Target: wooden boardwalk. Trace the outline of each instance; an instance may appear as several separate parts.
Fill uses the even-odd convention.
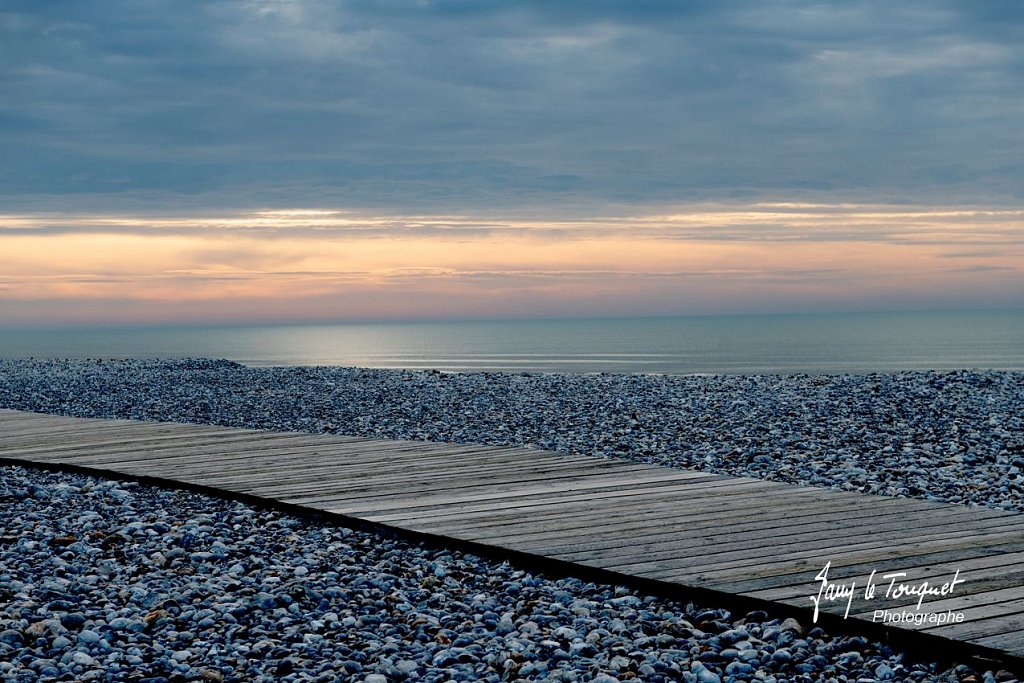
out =
[[[616,574],[747,601],[766,601],[802,610],[808,623],[821,583],[814,578],[830,561],[829,580],[856,583],[856,595],[849,603],[849,619],[863,620],[863,629],[883,628],[872,622],[875,610],[914,611],[918,597],[886,598],[887,572],[906,572],[901,581],[918,586],[923,580],[938,588],[960,572],[952,594],[926,597],[922,612],[963,614],[962,623],[901,623],[892,627],[978,652],[1015,660],[1024,659],[1024,515],[1003,511],[841,492],[604,459],[524,449],[381,440],[166,423],[79,419],[0,410],[0,461],[66,466],[217,490],[310,509],[399,530],[566,563],[614,579]],[[820,604],[827,624],[835,625],[848,608],[848,599]],[[875,570],[876,599],[864,600],[864,586]]]

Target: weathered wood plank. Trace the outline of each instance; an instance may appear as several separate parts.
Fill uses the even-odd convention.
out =
[[[783,529],[778,533],[771,533],[771,528],[762,523],[739,528],[726,533],[709,533],[680,543],[677,533],[666,533],[647,541],[639,541],[632,545],[622,544],[611,547],[599,547],[582,551],[559,552],[557,556],[574,561],[581,561],[600,556],[610,560],[642,554],[646,558],[652,560],[675,556],[687,549],[713,546],[717,552],[749,548],[753,545],[769,546],[780,551],[807,541],[817,544],[831,531],[842,531],[846,540],[852,543],[876,537],[880,529],[894,524],[879,524],[876,518],[868,518],[856,525],[843,524],[841,520],[834,519],[825,523],[818,521]],[[950,511],[943,513],[920,511],[915,513],[887,516],[897,522],[913,521],[918,523],[918,530],[946,529],[952,524],[970,519],[970,511]]]
[[[967,619],[967,615],[972,610],[963,610],[966,620],[962,623],[938,626],[930,629],[923,629],[924,633],[941,632],[944,636],[964,640],[975,640],[985,645],[984,641],[991,639],[1001,639],[1010,634],[1017,635],[1024,630],[1024,610],[1018,600],[1011,604],[1007,603],[1002,606],[1008,612],[1003,614],[994,614],[982,619]]]
[[[734,516],[767,518],[776,517],[782,522],[794,515],[810,512],[825,514],[835,506],[825,491],[819,489],[790,487],[778,488],[773,487],[756,493],[752,497],[723,495],[717,490],[697,491],[684,496],[679,505],[658,506],[643,513],[630,514],[625,518],[602,514],[598,522],[591,513],[587,526],[587,538],[594,538],[604,530],[617,537],[622,536],[618,533],[634,524],[646,529],[654,529],[696,517],[707,524],[726,523]],[[564,530],[577,530],[581,524],[574,515],[551,515],[535,520],[530,530],[521,534],[509,532],[503,528],[518,521],[521,517],[503,518],[499,511],[492,516],[473,525],[481,539],[504,538],[518,542],[546,539],[566,543]],[[460,528],[458,521],[436,527],[439,533]],[[410,520],[410,522],[428,528],[430,520]],[[579,540],[580,536],[576,533],[571,540]]]
[[[793,571],[812,571],[817,573],[824,565],[815,558],[788,558],[783,560],[749,564],[740,564],[724,567],[680,568],[650,572],[651,578],[666,580],[691,580],[707,586],[726,585],[737,579],[769,576],[781,568]],[[962,551],[970,548],[996,546],[1021,543],[1020,531],[1012,531],[1007,533],[995,534],[988,533],[969,540],[961,540],[956,537],[942,538],[923,543],[916,547],[910,546],[895,549],[885,546],[852,551],[849,556],[833,553],[829,559],[836,561],[878,565],[883,562],[915,557],[918,552],[925,553],[941,549]],[[808,585],[818,585],[809,579]]]
[[[1020,587],[1024,578],[1024,569],[1018,566],[989,580],[983,580],[984,575],[961,572],[960,577],[965,582],[957,586],[955,595],[945,599],[927,598],[921,603],[921,610],[931,612],[943,612],[954,609],[964,613],[966,620],[969,616],[975,619],[990,618],[993,614],[1000,615],[1006,614],[1007,608],[1011,608],[1013,612],[1019,612],[1021,603]],[[907,597],[902,599],[886,601],[885,606],[890,609],[917,611],[918,597]],[[851,615],[870,618],[878,604],[868,601],[854,601]],[[925,630],[927,626],[910,624],[907,628]],[[952,569],[948,574],[948,579],[953,577]]]
[[[927,564],[919,564],[923,557],[914,557],[910,564],[889,562],[884,565],[874,564],[869,567],[864,565],[843,566],[830,568],[829,577],[835,581],[857,580],[861,586],[869,578],[871,571],[876,571],[876,583],[884,583],[880,577],[887,572],[904,572],[915,581],[933,581],[937,579],[947,580],[949,568],[960,569],[962,577],[968,577],[967,571],[1001,569],[1000,573],[1012,571],[1019,565],[1024,566],[1024,552],[1010,550],[1005,552],[964,559],[965,553],[945,553],[946,558],[936,559]],[[776,587],[737,591],[751,596],[772,600],[779,600],[806,594],[807,578],[804,574],[799,582]],[[730,583],[730,590],[734,590]]]
[[[1013,557],[1019,552],[1024,551],[1024,540],[1014,543],[975,546],[966,548],[946,549],[901,556],[900,569],[905,565],[912,571],[920,571],[924,568],[932,568],[943,567],[950,563],[961,563],[968,564],[975,561],[984,562],[1000,562],[1003,556]],[[725,581],[720,584],[725,590],[757,596],[761,590],[771,590],[777,588],[790,588],[806,585],[808,580],[804,572],[793,572],[783,569],[776,573],[753,579],[744,579],[733,581]],[[840,560],[839,564],[833,563],[832,568],[838,581],[855,577],[865,578],[874,569],[878,569],[877,563],[851,563]]]
[[[642,496],[649,492],[655,493],[669,489],[680,490],[697,481],[705,481],[699,474],[685,472],[671,473],[654,471],[632,480],[629,488],[623,490],[620,479],[608,480],[590,477],[572,483],[544,482],[538,485],[524,485],[520,483],[503,491],[489,491],[485,493],[457,495],[404,496],[400,494],[382,495],[360,501],[359,506],[331,508],[336,512],[355,515],[376,513],[421,511],[424,515],[451,510],[458,506],[475,506],[482,501],[486,501],[482,508],[493,510],[500,500],[503,510],[521,500],[545,500],[548,496],[563,499],[574,499],[582,497],[595,497]],[[292,502],[303,504],[308,503],[328,505],[345,502],[345,498],[325,497],[291,498]]]
[[[802,544],[785,552],[770,555],[770,560],[766,562],[763,553],[758,556],[743,552],[725,553],[715,556],[714,552],[704,555],[683,557],[655,562],[644,561],[612,565],[607,568],[631,573],[638,572],[657,577],[682,570],[699,569],[704,573],[754,566],[759,568],[771,566],[781,563],[803,564],[821,567],[835,556],[844,555],[857,558],[861,561],[882,560],[892,556],[893,540],[882,537],[867,542],[850,545],[823,546],[812,544]],[[914,537],[913,548],[920,549],[942,547],[966,547],[979,542],[987,543],[1024,539],[1024,521],[1000,522],[997,526],[974,530],[970,540],[966,540],[963,531],[941,532]]]

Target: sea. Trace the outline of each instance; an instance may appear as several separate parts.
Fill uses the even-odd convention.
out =
[[[991,311],[732,315],[671,317],[350,323],[339,324],[42,329],[0,329],[0,358],[223,358],[254,366],[303,365],[349,366],[462,372],[700,374],[835,374],[927,370],[972,369],[1024,370],[1024,310]]]

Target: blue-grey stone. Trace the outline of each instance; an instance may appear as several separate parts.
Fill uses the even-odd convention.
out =
[[[101,638],[100,634],[95,631],[88,629],[83,629],[78,635],[78,641],[87,644],[91,644],[99,642]]]
[[[690,672],[695,675],[698,682],[701,683],[721,683],[721,677],[709,669],[702,663],[698,661],[694,661],[690,663]]]
[[[264,592],[258,592],[251,600],[252,604],[263,610],[271,610],[278,606],[278,600],[274,595]]]
[[[733,661],[726,666],[725,671],[726,675],[733,675],[748,676],[752,675],[757,671],[754,667],[746,663],[735,661]]]
[[[10,645],[21,646],[24,642],[24,636],[19,631],[11,629],[7,629],[0,632],[0,642],[6,643]]]
[[[73,652],[71,655],[71,661],[82,666],[91,666],[95,663],[95,659],[88,654],[83,652]]]

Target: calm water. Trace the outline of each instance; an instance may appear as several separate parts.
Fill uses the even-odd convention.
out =
[[[137,358],[196,356],[226,358],[253,365],[331,365],[459,371],[486,370],[545,372],[690,373],[844,373],[922,369],[986,368],[1024,370],[1024,311],[998,312],[777,315],[623,319],[351,324],[290,326],[144,328],[61,331],[0,331],[0,357]]]

